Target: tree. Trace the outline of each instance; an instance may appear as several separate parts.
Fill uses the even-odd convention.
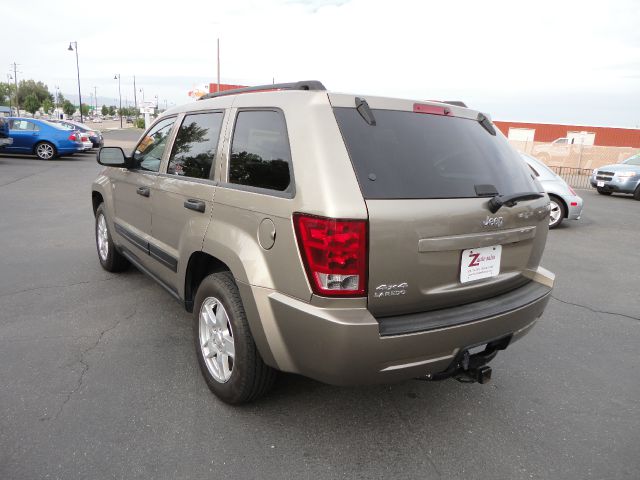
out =
[[[109,110],[107,106],[105,105],[104,104],[101,108],[101,114],[104,116],[108,115]]]
[[[33,115],[40,108],[41,104],[41,103],[35,94],[29,94],[24,100],[23,105],[24,109],[29,112]]]
[[[73,116],[76,110],[76,108],[70,101],[65,99],[62,105],[63,112],[68,116]]]
[[[9,105],[11,99],[14,95],[15,90],[15,86],[11,83],[0,82],[0,105]]]
[[[53,108],[53,104],[50,99],[46,98],[42,103],[42,107],[44,111],[44,113],[49,113]]]
[[[37,82],[31,79],[28,80],[21,80],[18,86],[18,100],[21,106],[23,105],[29,95],[35,95],[40,105],[47,97],[51,102],[53,98],[46,85],[39,81]]]
[[[81,106],[81,112],[83,116],[88,116],[90,108],[89,105],[83,103]]]
[[[116,107],[114,106],[109,106],[108,109],[108,114],[111,115],[115,115],[116,109]]]

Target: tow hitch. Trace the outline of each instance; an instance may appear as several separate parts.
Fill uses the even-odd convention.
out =
[[[430,381],[438,381],[450,378],[454,378],[463,383],[475,383],[486,384],[491,380],[492,372],[492,368],[487,365],[497,354],[499,350],[506,349],[511,339],[511,334],[509,336],[490,342],[485,346],[483,350],[475,353],[471,353],[469,348],[461,350],[446,370],[440,373],[432,374],[417,378],[417,380]]]

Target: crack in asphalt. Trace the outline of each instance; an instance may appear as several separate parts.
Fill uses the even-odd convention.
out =
[[[640,317],[636,317],[626,314],[616,312],[612,312],[608,311],[598,310],[588,306],[563,300],[553,295],[550,297],[559,302],[564,304],[573,306],[583,308],[597,314],[604,314],[623,317],[626,318],[638,321],[640,321]]]
[[[94,283],[106,282],[114,279],[119,277],[117,275],[113,275],[105,279],[92,280],[84,281],[68,284],[59,284],[40,286],[2,294],[0,294],[0,298],[1,298],[18,294],[23,293],[35,291],[43,289],[58,288],[66,288],[79,285]]]
[[[47,417],[45,416],[40,418],[41,421],[57,420],[66,405],[77,391],[83,386],[84,378],[89,369],[89,365],[85,359],[85,356],[93,350],[99,345],[106,334],[112,331],[119,326],[122,322],[131,318],[137,313],[138,305],[136,301],[133,311],[125,317],[120,319],[112,325],[99,333],[98,337],[94,343],[81,352],[78,362],[82,365],[82,370],[80,373],[76,386],[71,391],[67,393],[65,398],[57,412],[53,417]]]

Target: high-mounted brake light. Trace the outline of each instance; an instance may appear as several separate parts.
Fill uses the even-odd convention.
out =
[[[298,244],[309,281],[315,294],[323,296],[366,296],[367,284],[367,222],[363,220],[343,220],[299,214],[294,214],[293,218]]]
[[[451,116],[451,110],[447,107],[436,106],[427,104],[414,103],[413,110],[414,113],[419,113],[436,115]]]

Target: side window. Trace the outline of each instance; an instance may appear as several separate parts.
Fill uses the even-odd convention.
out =
[[[193,178],[208,179],[213,165],[224,113],[216,112],[214,113],[206,113],[186,115],[177,133],[168,164],[167,173]]]
[[[285,122],[283,114],[278,111],[240,111],[237,116],[233,136],[229,166],[229,182],[231,183],[280,191],[285,191],[290,185],[290,173],[291,157]]]
[[[147,171],[158,172],[160,165],[167,143],[175,118],[168,118],[157,123],[152,129],[148,131],[146,135],[136,147],[133,155],[136,168]]]
[[[11,129],[21,131],[36,131],[40,129],[36,128],[35,124],[26,120],[13,120],[12,122]]]

